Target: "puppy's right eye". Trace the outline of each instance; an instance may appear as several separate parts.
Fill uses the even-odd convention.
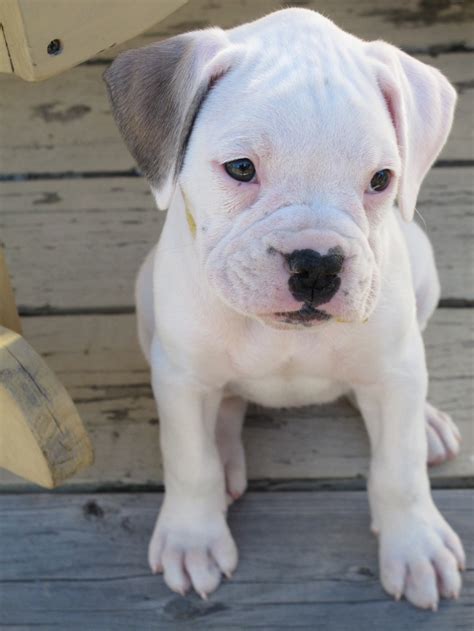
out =
[[[228,175],[234,179],[239,181],[246,182],[250,182],[255,176],[256,172],[254,164],[247,158],[240,158],[225,163],[224,167]]]

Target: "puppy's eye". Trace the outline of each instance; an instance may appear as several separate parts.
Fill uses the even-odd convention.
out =
[[[256,172],[255,168],[252,162],[247,158],[241,158],[224,163],[224,167],[229,176],[236,180],[244,182],[248,182],[252,180],[255,176]]]
[[[375,173],[370,181],[369,192],[381,192],[385,190],[388,186],[391,180],[392,175],[390,170],[384,169]]]

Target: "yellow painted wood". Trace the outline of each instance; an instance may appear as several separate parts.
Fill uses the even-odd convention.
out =
[[[19,76],[26,78],[30,74],[32,65],[28,43],[26,39],[19,2],[16,0],[2,0],[0,3],[0,21],[11,67],[11,72],[15,73]]]
[[[0,466],[41,486],[52,488],[93,462],[92,446],[74,405],[67,392],[41,358],[22,337],[0,326]]]
[[[110,47],[134,37],[165,17],[184,4],[186,0],[85,0],[1,0],[0,5],[0,21],[3,25],[6,42],[15,74],[29,81],[41,80],[59,73],[101,52]],[[59,42],[58,54],[49,54],[48,45],[55,40]]]
[[[21,325],[17,310],[4,255],[1,246],[0,249],[0,326],[3,326],[19,333],[21,333]]]

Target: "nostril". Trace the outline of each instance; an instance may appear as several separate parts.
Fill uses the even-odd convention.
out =
[[[298,275],[302,278],[306,278],[320,268],[321,264],[321,259],[323,258],[318,252],[308,249],[303,250],[296,250],[290,254],[285,254],[284,256],[288,264],[290,273]]]
[[[342,269],[344,257],[338,248],[332,248],[327,255],[321,255],[316,251],[307,249],[303,250],[296,250],[290,254],[283,255],[288,265],[290,273],[302,279],[311,277],[330,276],[336,276]]]
[[[313,288],[317,290],[323,290],[331,288],[340,280],[337,274],[321,274],[316,278],[314,283]]]
[[[309,273],[308,270],[302,269],[303,270],[298,270],[292,271],[293,274],[301,278],[302,279],[308,278],[309,277]]]
[[[322,260],[326,274],[331,275],[337,275],[341,270],[343,265],[344,259],[343,255],[334,254],[332,255],[327,255],[321,258]]]

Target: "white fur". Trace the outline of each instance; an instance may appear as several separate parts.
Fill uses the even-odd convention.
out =
[[[439,286],[429,241],[415,224],[403,224],[393,202],[398,192],[408,219],[422,178],[443,144],[451,123],[454,95],[445,78],[415,60],[397,59],[397,50],[384,44],[370,45],[347,34],[316,13],[292,8],[227,32],[231,45],[229,72],[215,84],[197,118],[160,241],[144,263],[136,285],[140,343],[152,369],[153,387],[159,410],[166,494],[148,553],[153,571],[163,570],[168,586],[182,594],[192,585],[203,597],[217,587],[222,572],[230,575],[237,563],[237,552],[225,519],[226,504],[245,490],[245,461],[239,435],[247,400],[270,406],[293,406],[329,401],[353,392],[367,425],[372,449],[369,494],[374,529],[379,535],[381,580],[386,590],[397,598],[403,595],[419,607],[436,608],[439,596],[458,596],[464,559],[461,543],[433,505],[426,468],[427,458],[437,462],[458,452],[459,435],[451,420],[426,403],[427,373],[420,327],[424,327],[439,298]],[[280,253],[309,247],[324,254],[337,245],[345,254],[341,288],[324,308],[332,319],[306,328],[279,322],[272,314],[301,307],[288,290],[288,270]],[[415,146],[400,145],[397,116],[403,116],[403,142],[409,144],[420,114],[415,112],[418,90],[423,91],[422,104],[437,136],[415,155]],[[259,183],[239,184],[223,173],[222,162],[241,157],[249,157],[256,165]],[[372,173],[389,167],[396,175],[388,191],[376,195],[366,192]],[[382,70],[401,111],[391,112],[378,80]],[[185,200],[198,229],[194,238],[186,221]],[[393,64],[411,67],[403,79],[390,71]],[[410,91],[410,106],[399,105]],[[436,105],[436,111],[429,110],[430,98]],[[396,96],[398,78],[403,84]]]

